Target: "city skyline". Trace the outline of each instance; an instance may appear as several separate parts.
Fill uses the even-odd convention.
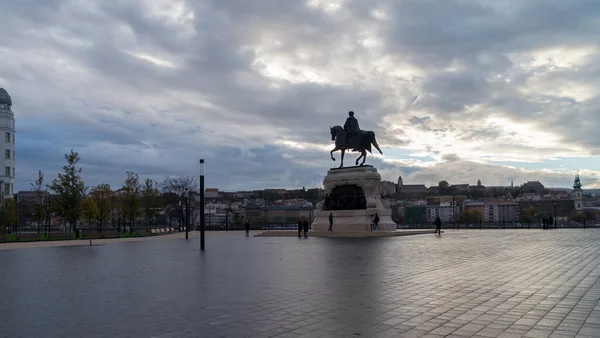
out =
[[[207,186],[227,191],[272,188],[320,187],[327,169],[340,165],[326,154],[332,149],[328,126],[343,125],[349,109],[354,111],[362,129],[374,130],[385,156],[369,155],[367,163],[377,167],[383,180],[395,181],[401,175],[406,184],[437,185],[438,181],[496,186],[541,181],[546,187],[569,188],[575,172],[579,171],[584,189],[600,188],[600,138],[593,128],[600,124],[594,110],[600,100],[598,94],[600,46],[595,36],[600,24],[600,4],[591,1],[528,3],[514,1],[491,3],[485,1],[429,3],[417,1],[364,3],[355,1],[257,2],[252,5],[237,1],[135,1],[112,3],[88,0],[59,0],[51,2],[40,1],[34,6],[13,1],[1,3],[3,35],[0,39],[0,81],[12,98],[16,123],[16,177],[14,191],[29,190],[40,169],[49,183],[64,166],[64,156],[71,148],[80,153],[84,179],[88,187],[105,182],[116,188],[122,185],[127,169],[159,181],[172,174],[198,175],[198,158],[206,158]]]

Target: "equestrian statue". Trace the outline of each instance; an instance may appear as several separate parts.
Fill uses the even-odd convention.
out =
[[[378,145],[373,131],[360,130],[358,121],[354,116],[354,112],[350,111],[347,119],[343,127],[339,126],[330,127],[332,141],[335,141],[335,148],[330,152],[331,158],[334,162],[333,152],[337,151],[341,151],[341,163],[340,168],[343,168],[343,163],[345,151],[349,150],[362,153],[357,159],[355,164],[359,166],[359,161],[362,157],[362,162],[360,166],[364,165],[366,158],[366,151],[371,152],[371,144],[378,150],[380,154],[383,154]]]

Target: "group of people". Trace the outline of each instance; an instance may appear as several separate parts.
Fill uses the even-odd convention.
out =
[[[300,219],[298,222],[298,238],[302,238],[301,237],[302,232],[304,232],[304,238],[307,238],[308,235],[309,225],[308,221],[305,219]]]
[[[372,214],[368,217],[370,217],[370,225],[371,231],[380,230],[380,228],[378,224],[380,220],[378,214],[376,213],[374,214]]]

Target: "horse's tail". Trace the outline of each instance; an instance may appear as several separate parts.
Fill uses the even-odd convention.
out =
[[[372,135],[370,135],[371,141],[371,142],[374,146],[379,152],[382,156],[383,154],[376,140],[375,133],[371,131]]]

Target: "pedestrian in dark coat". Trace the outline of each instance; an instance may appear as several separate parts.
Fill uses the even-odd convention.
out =
[[[303,228],[303,223],[301,219],[298,222],[298,238],[301,238],[301,236]]]
[[[440,234],[441,236],[441,223],[442,223],[440,218],[439,216],[435,219],[434,223],[436,226],[436,228],[434,234]]]
[[[305,219],[303,222],[304,238],[307,238],[309,225],[308,221]]]

